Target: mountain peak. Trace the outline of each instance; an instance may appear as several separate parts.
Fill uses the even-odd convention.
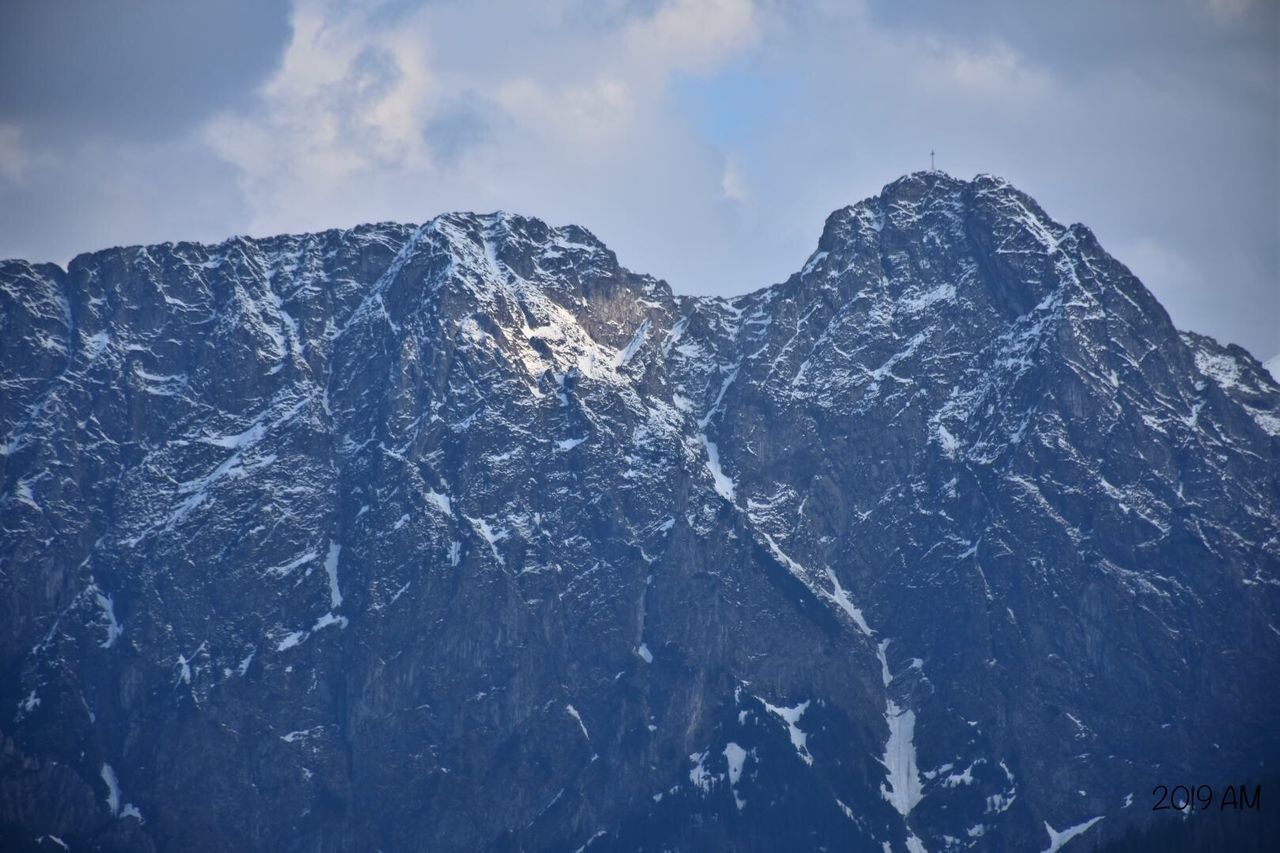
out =
[[[925,170],[907,174],[885,185],[880,193],[834,211],[828,216],[819,249],[830,251],[832,240],[847,239],[852,235],[869,231],[879,233],[887,221],[898,230],[916,228],[922,224],[937,224],[939,216],[955,219],[983,206],[994,212],[1027,220],[1028,216],[1037,221],[1041,230],[1062,228],[1047,216],[1035,201],[1004,178],[981,172],[968,182],[939,170]]]
[[[941,190],[945,191],[952,188],[964,186],[967,182],[939,169],[929,169],[907,173],[885,185],[882,190],[882,194],[893,194],[909,187],[922,187],[932,190]]]

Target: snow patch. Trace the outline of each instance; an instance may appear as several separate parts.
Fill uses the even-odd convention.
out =
[[[689,775],[691,783],[705,793],[709,793],[714,780],[713,776],[704,764],[708,752],[696,752],[689,755],[689,759],[695,765],[690,771]]]
[[[916,313],[938,302],[954,301],[956,294],[955,286],[949,283],[939,285],[928,291],[907,297],[903,297],[900,301],[900,305],[909,313]]]
[[[870,638],[873,634],[860,609],[854,606],[847,593],[832,570],[828,567],[825,572],[833,588],[831,595],[832,600],[852,619],[862,633]]]
[[[34,494],[27,479],[23,478],[16,484],[14,492],[14,499],[38,511],[42,508],[35,499]]]
[[[101,765],[100,775],[107,787],[107,793],[106,802],[111,815],[120,818],[133,817],[142,822],[143,818],[139,809],[131,803],[123,803],[121,791],[117,775],[110,764],[105,763]]]
[[[107,796],[106,800],[109,811],[114,816],[118,815],[120,810],[120,791],[118,779],[112,767],[105,762],[101,767],[100,775],[107,787]]]
[[[967,767],[962,773],[951,773],[941,780],[941,786],[948,788],[953,788],[963,785],[969,785],[973,783],[972,771],[976,765],[983,762],[983,759],[979,759]]]
[[[825,249],[814,253],[806,263],[801,272],[801,276],[806,276],[810,274],[828,257],[829,253]]]
[[[178,658],[179,676],[179,681],[190,686],[192,679],[192,674],[190,664],[192,659],[188,659],[185,655],[179,654]]]
[[[257,422],[241,433],[230,435],[207,437],[203,439],[204,443],[228,449],[239,449],[254,445],[266,435],[266,427],[261,422]]]
[[[1050,839],[1050,843],[1043,853],[1056,853],[1069,841],[1077,836],[1082,834],[1104,818],[1099,816],[1061,831],[1055,831],[1046,821],[1044,825]]]
[[[620,350],[614,361],[615,369],[625,366],[630,362],[643,344],[651,325],[650,321],[646,318],[641,324],[637,331],[624,349]]]
[[[290,574],[295,570],[306,564],[311,562],[319,556],[315,550],[309,550],[299,555],[286,563],[271,567],[265,570],[267,574],[277,577],[284,577]]]
[[[471,523],[473,528],[489,545],[495,559],[500,566],[505,566],[505,560],[498,550],[497,543],[509,537],[509,532],[506,528],[495,530],[483,519],[474,519],[464,516]]]
[[[279,738],[286,743],[292,743],[312,737],[323,733],[325,727],[321,725],[307,729],[293,731]]]
[[[276,648],[277,652],[282,652],[300,645],[308,636],[307,632],[301,631],[295,631],[286,635],[278,644]]]
[[[110,345],[111,339],[108,333],[104,331],[100,331],[90,336],[86,336],[84,341],[85,361],[90,363],[96,360]]]
[[[1216,353],[1197,347],[1193,353],[1194,361],[1197,368],[1203,374],[1211,378],[1225,390],[1237,388],[1241,386],[1242,365],[1230,355],[1225,353]]]
[[[772,705],[766,701],[761,700],[767,710],[782,719],[788,729],[789,736],[792,744],[800,758],[807,764],[813,765],[813,758],[807,747],[807,734],[799,728],[798,723],[811,702],[807,700],[789,708]]]
[[[828,568],[824,571],[833,588],[831,592],[819,588],[809,578],[808,572],[803,565],[798,563],[783,552],[771,535],[762,530],[758,530],[774,557],[799,580],[812,590],[817,597],[829,600],[846,613],[864,635],[871,637],[874,633],[858,608],[854,606],[847,593],[840,584],[834,573]]]
[[[704,433],[700,437],[707,454],[706,466],[712,478],[715,491],[732,504],[734,499],[735,487],[734,481],[724,473],[721,467],[717,444],[709,440]]]
[[[893,700],[887,700],[885,717],[890,733],[885,749],[884,757],[879,761],[887,770],[887,786],[881,785],[882,796],[905,818],[923,797],[921,780],[916,762],[916,752],[913,740],[915,723],[915,715],[913,711],[899,707]]]
[[[331,610],[318,619],[312,629],[313,632],[318,631],[328,626],[335,625],[345,629],[349,625],[349,620],[344,616],[336,616]]]
[[[726,745],[723,753],[728,763],[728,772],[730,787],[734,797],[736,807],[741,811],[746,805],[745,799],[739,795],[736,787],[741,777],[747,755],[747,751],[738,744],[731,742]]]
[[[329,586],[332,610],[341,606],[343,599],[339,588],[338,571],[339,560],[342,546],[331,542],[324,564]]]
[[[886,743],[884,755],[880,762],[886,769],[886,784],[881,784],[881,795],[904,817],[908,816],[913,808],[923,799],[923,785],[919,771],[914,743],[915,714],[912,710],[898,706],[894,700],[886,696],[885,720],[889,730],[889,737]],[[893,677],[888,665],[886,651],[890,641],[886,640],[878,644],[877,651],[882,670],[882,679],[887,690],[892,683]]]
[[[451,500],[447,495],[439,493],[433,490],[429,490],[425,496],[428,502],[446,516],[451,516]]]
[[[936,423],[933,429],[933,436],[948,457],[954,458],[960,445],[959,440],[944,426],[940,423]]]
[[[579,713],[572,704],[566,704],[566,710],[578,724],[584,736],[589,743],[591,740],[587,729]]]
[[[95,586],[94,591],[96,601],[101,609],[106,622],[106,638],[99,644],[101,648],[110,648],[123,633],[123,629],[118,621],[114,612],[113,600],[111,596],[105,594]]]

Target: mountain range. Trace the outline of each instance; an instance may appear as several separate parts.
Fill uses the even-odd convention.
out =
[[[0,842],[9,849],[198,850],[1089,850],[1174,813],[1153,811],[1157,785],[1257,786],[1280,758],[1275,693],[1280,660],[1280,384],[1245,350],[1176,328],[1154,296],[1081,225],[1062,226],[1007,180],[913,173],[829,217],[808,262],[786,281],[734,298],[691,297],[627,268],[587,230],[509,214],[443,214],[421,225],[385,223],[308,235],[107,249],[58,266],[0,261]]]

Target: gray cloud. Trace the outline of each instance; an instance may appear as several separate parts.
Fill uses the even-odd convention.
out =
[[[457,167],[468,153],[493,143],[505,122],[501,109],[477,92],[464,92],[454,100],[443,104],[424,125],[424,135],[430,148],[441,167],[449,169]]]
[[[9,0],[0,11],[0,121],[21,121],[38,132],[63,133],[101,132],[137,139],[184,128],[217,110],[242,100],[275,66],[289,37],[289,3],[285,0],[123,0],[119,2],[44,2],[40,0]]]
[[[1218,71],[1231,76],[1249,65],[1272,65],[1280,42],[1275,0],[1092,0],[1065,3],[1018,0],[972,0],[962,3],[940,1],[903,3],[890,0],[871,0],[868,9],[873,20],[886,26],[963,40],[975,45],[1000,39],[1035,57],[1037,62],[1071,72],[1102,73],[1121,65],[1156,75],[1185,73],[1196,80]]]

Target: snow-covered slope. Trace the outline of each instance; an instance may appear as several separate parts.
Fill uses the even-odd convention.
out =
[[[1035,849],[1110,838],[1151,814],[1144,795],[1166,779],[1244,782],[1269,767],[1278,743],[1269,693],[1280,661],[1280,387],[1247,352],[1175,330],[1153,296],[1081,226],[1062,227],[1004,180],[912,174],[829,218],[814,256],[789,281],[730,300],[675,296],[664,282],[629,272],[589,232],[516,216],[448,214],[420,226],[385,224],[304,236],[115,249],[79,257],[67,268],[0,263],[0,733],[0,838],[17,846],[42,836],[121,849],[910,849]]]

